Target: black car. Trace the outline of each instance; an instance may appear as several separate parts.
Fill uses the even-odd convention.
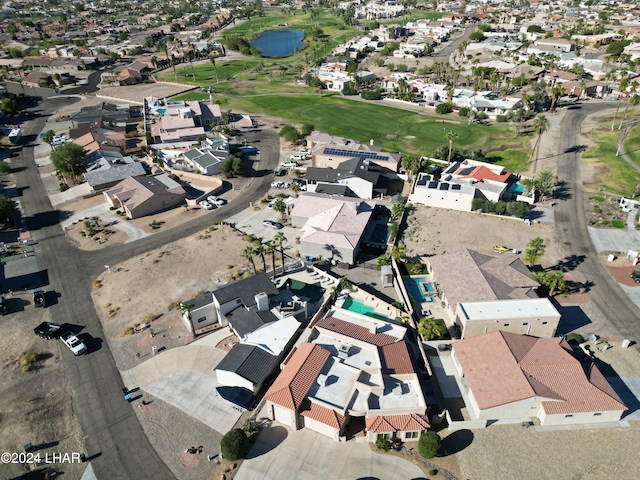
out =
[[[640,283],[640,269],[636,269],[630,274],[631,279],[633,279],[635,283]]]

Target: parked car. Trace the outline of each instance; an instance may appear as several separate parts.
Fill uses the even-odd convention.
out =
[[[299,165],[297,162],[293,161],[286,161],[281,163],[281,167],[290,168],[298,167]]]
[[[35,307],[45,307],[46,305],[46,299],[44,291],[41,289],[37,289],[32,292],[33,302]]]
[[[75,335],[71,332],[67,332],[62,334],[60,338],[65,345],[74,353],[74,355],[78,356],[86,352],[87,348],[85,344]]]
[[[276,167],[278,168],[274,169],[274,175],[277,176],[281,176],[286,175],[286,170],[281,168],[282,167]]]
[[[270,220],[263,220],[263,225],[268,227],[273,228],[277,230],[281,229],[284,227],[281,223]]]
[[[209,196],[207,199],[210,203],[217,206],[221,206],[226,204],[228,202],[227,201],[219,197],[215,196]]]
[[[271,185],[272,188],[283,188],[283,186],[285,182],[281,181],[274,181],[276,182],[272,182]]]
[[[630,276],[630,278],[634,280],[635,283],[640,283],[640,269],[637,269],[633,270]]]
[[[302,149],[299,149],[298,153],[304,155],[309,155],[309,150],[305,148],[300,148]]]
[[[218,198],[218,197],[212,195],[207,197],[207,200],[214,208],[217,207],[218,204],[216,202]]]
[[[307,155],[298,153],[299,154],[295,154],[291,155],[290,159],[294,161],[302,161],[306,159],[306,156]]]
[[[214,208],[212,204],[205,200],[203,200],[199,202],[199,205],[203,208],[207,210],[211,210]]]

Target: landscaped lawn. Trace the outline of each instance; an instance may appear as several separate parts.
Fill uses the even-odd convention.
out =
[[[627,155],[636,165],[640,166],[640,125],[637,124],[630,130],[624,142],[624,150]]]
[[[619,229],[625,228],[625,225],[623,221],[621,220],[616,219],[611,221],[611,225],[615,228],[621,228]]]
[[[604,123],[601,127],[590,132],[590,136],[597,144],[583,153],[583,158],[596,158],[598,164],[604,167],[598,174],[599,180],[598,185],[602,186],[606,192],[617,195],[631,196],[634,189],[640,182],[640,171],[631,167],[620,157],[616,157],[617,141],[620,132],[617,130],[613,132],[610,131],[610,123]]]

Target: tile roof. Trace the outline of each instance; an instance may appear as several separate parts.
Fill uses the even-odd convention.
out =
[[[439,255],[429,258],[429,262],[434,272],[434,276],[448,300],[450,305],[454,306],[461,302],[483,301],[530,298],[528,294],[539,285],[536,281],[530,278],[527,268],[519,258],[508,257],[503,255],[495,257],[467,249],[452,253]]]
[[[413,374],[415,371],[406,343],[403,341],[399,341],[394,343],[380,347],[379,351],[383,374]]]
[[[372,333],[368,328],[349,322],[341,320],[331,316],[327,316],[316,323],[316,328],[321,328],[359,340],[379,347],[383,347],[398,342],[399,338],[382,333]],[[394,365],[398,351],[396,350],[389,350],[388,355]]]
[[[397,431],[420,431],[428,429],[430,426],[427,416],[414,413],[401,415],[385,415],[366,418],[366,430],[376,433],[394,433]]]
[[[346,422],[346,417],[332,409],[323,406],[306,399],[303,403],[300,410],[301,415],[315,420],[338,430],[341,430]]]
[[[463,167],[456,171],[455,174],[460,176],[463,178],[472,178],[479,181],[484,180],[489,180],[504,183],[508,180],[511,175],[508,171],[500,175],[494,172],[488,168],[484,166],[476,166],[471,168]]]
[[[457,342],[453,349],[480,409],[485,409],[533,397],[541,397],[543,410],[548,414],[562,414],[616,410],[625,410],[626,407],[595,365],[589,361],[581,363],[573,354],[571,347],[562,338],[537,338],[499,331],[486,334]]]
[[[265,395],[265,399],[289,409],[296,411],[301,406],[304,399],[311,386],[316,380],[326,362],[330,357],[330,352],[317,344],[304,343],[299,346],[286,365],[284,369],[276,379]]]

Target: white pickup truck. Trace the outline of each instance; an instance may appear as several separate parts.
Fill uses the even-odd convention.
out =
[[[65,345],[77,356],[82,354],[87,351],[87,347],[83,342],[79,340],[77,336],[70,332],[65,332],[67,333],[62,334],[60,338]]]

